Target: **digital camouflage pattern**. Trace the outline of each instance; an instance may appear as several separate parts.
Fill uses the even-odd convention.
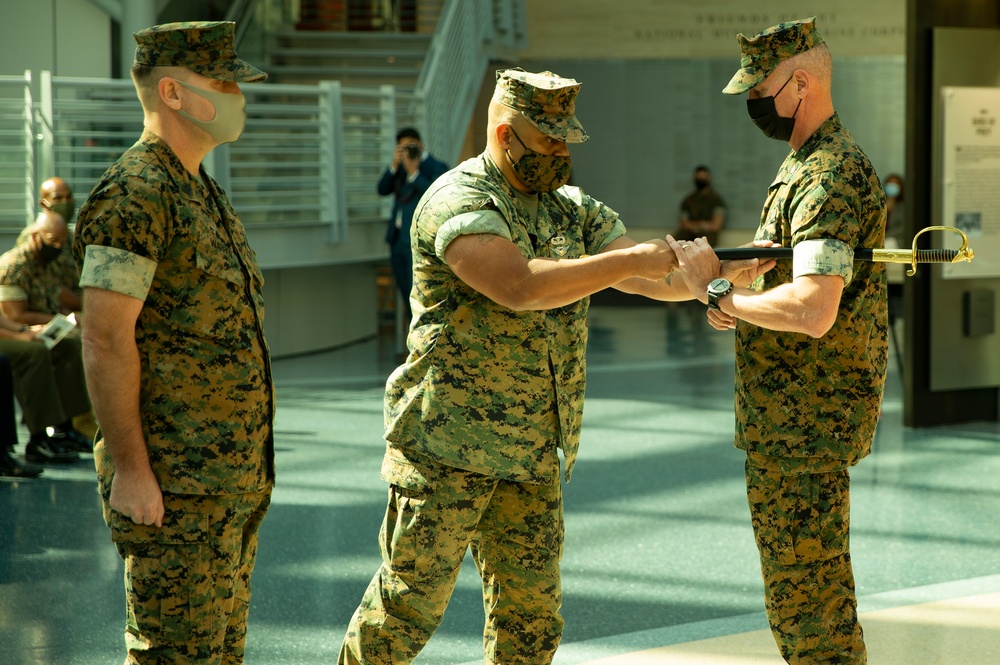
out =
[[[0,301],[25,301],[28,310],[36,312],[55,314],[61,311],[59,296],[68,272],[65,265],[58,260],[48,263],[43,263],[29,242],[14,246],[0,257]]]
[[[798,333],[771,331],[738,320],[736,339],[736,446],[747,451],[746,477],[748,501],[760,555],[767,613],[773,636],[788,663],[866,663],[865,649],[857,612],[849,548],[849,467],[869,453],[881,405],[887,357],[886,275],[883,263],[852,261],[854,247],[877,248],[884,244],[885,200],[878,175],[835,114],[785,160],[769,190],[756,237],[794,248],[794,258],[756,279],[751,288],[766,291],[803,274],[839,275],[845,283],[835,324],[821,339]]]
[[[865,665],[866,650],[858,618],[849,542],[850,501],[849,492],[849,471],[844,469],[823,473],[806,472],[808,466],[795,461],[749,454],[746,463],[748,498],[755,537],[761,558],[766,610],[774,637],[784,661],[797,664],[834,663],[845,665]]]
[[[537,73],[527,72],[520,68],[496,71],[496,85],[493,98],[496,102],[517,110],[536,127],[546,135],[570,143],[580,143],[589,140],[589,136],[575,115],[575,100],[581,86],[576,80],[561,77],[549,71]]]
[[[134,57],[135,64],[150,66],[179,66],[213,79],[242,82],[254,82],[266,79],[267,74],[238,57],[235,48],[235,23],[228,21],[203,21],[199,22],[183,22],[163,24],[141,30],[133,34],[137,46]]]
[[[722,91],[727,94],[741,94],[750,90],[765,80],[770,73],[774,71],[780,62],[806,51],[825,42],[815,26],[815,17],[806,19],[787,22],[776,25],[748,38],[741,34],[737,35],[741,51],[741,68]]]
[[[736,325],[736,445],[741,449],[769,456],[833,460],[843,469],[869,454],[881,405],[887,357],[887,289],[884,263],[855,262],[852,274],[835,258],[856,247],[879,248],[884,244],[885,200],[878,174],[835,114],[797,151],[788,155],[770,188],[756,236],[789,248],[807,241],[823,241],[842,248],[825,267],[817,264],[813,274],[841,274],[846,282],[834,326],[819,340],[804,334],[766,330],[740,320]],[[794,262],[784,262],[755,281],[751,288],[765,291],[792,280]]]
[[[269,486],[261,491],[244,494],[213,497],[164,495],[165,512],[162,527],[136,524],[104,503],[104,515],[125,566],[126,586],[132,591],[127,595],[126,640],[128,665],[215,663],[221,665],[240,665],[243,661],[251,587],[250,582],[257,552],[258,531],[269,504],[271,492]]]
[[[51,265],[53,277],[59,284],[80,295],[79,280],[79,271],[73,258],[71,249],[73,238],[73,233],[69,232],[64,250]],[[28,225],[19,234],[15,244],[21,245],[27,242],[31,237],[33,225]]]
[[[560,481],[544,485],[512,482],[437,465],[396,451],[383,467],[390,482],[388,509],[378,537],[383,560],[349,625],[338,663],[342,665],[398,665],[412,661],[438,627],[452,594],[466,550],[470,547],[483,581],[487,617],[484,632],[484,662],[488,665],[533,664],[551,663],[562,636],[560,561],[563,551],[563,520]]]
[[[74,330],[51,349],[38,342],[9,339],[0,339],[0,354],[7,356],[14,374],[14,393],[22,409],[23,421],[31,434],[42,432],[48,427],[64,423],[68,419],[90,413],[91,408],[85,378],[80,337]]]
[[[199,177],[189,174],[169,147],[149,131],[108,169],[79,213],[74,246],[75,259],[82,264],[80,285],[116,291],[145,301],[134,330],[140,357],[140,413],[152,468],[163,492],[182,494],[239,494],[261,490],[273,477],[273,423],[274,397],[268,350],[264,336],[263,279],[241,223],[221,188],[202,170]],[[113,466],[103,444],[94,449],[103,494],[109,493]]]
[[[465,231],[508,236],[526,257],[576,258],[597,253],[626,232],[616,213],[573,186],[538,195],[537,215],[534,219],[486,152],[452,169],[434,183],[419,202],[411,230],[414,284],[411,297],[414,318],[408,337],[409,356],[388,379],[385,400],[386,437],[390,446],[415,453],[442,464],[496,478],[544,484],[554,483],[559,471],[557,447],[562,448],[566,462],[566,480],[570,478],[579,443],[585,382],[586,321],[589,297],[561,308],[542,311],[513,311],[496,303],[461,281],[443,259],[445,246],[437,247],[443,235],[454,235],[455,219],[469,212],[485,211],[494,226]]]

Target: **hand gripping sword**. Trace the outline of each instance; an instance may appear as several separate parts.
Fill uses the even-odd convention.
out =
[[[875,249],[859,248],[855,250],[855,261],[867,261],[910,264],[911,268],[906,271],[908,276],[915,275],[917,264],[926,263],[956,263],[962,261],[971,262],[974,256],[973,250],[969,247],[966,234],[958,228],[943,226],[930,226],[921,230],[914,236],[911,249]],[[793,255],[793,247],[739,247],[735,248],[714,249],[719,260],[733,260],[758,258],[762,260],[792,259]],[[962,245],[958,250],[940,249],[917,250],[917,241],[920,235],[928,231],[949,231],[959,234],[962,239]]]

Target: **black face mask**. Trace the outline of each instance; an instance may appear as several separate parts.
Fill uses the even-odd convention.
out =
[[[775,99],[793,78],[794,73],[777,92],[771,96],[747,100],[747,111],[752,121],[767,137],[786,142],[790,139],[794,129],[795,116],[801,103],[801,98],[792,117],[785,117],[778,115],[775,105]]]
[[[41,241],[38,250],[40,258],[46,263],[50,263],[59,257],[63,251],[62,247],[57,247],[51,246]]]

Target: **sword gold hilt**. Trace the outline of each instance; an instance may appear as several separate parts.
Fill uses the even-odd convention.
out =
[[[911,268],[905,273],[909,276],[914,276],[918,263],[954,263],[962,261],[971,262],[975,254],[968,244],[968,239],[965,233],[958,228],[943,226],[931,226],[922,229],[914,236],[911,249],[873,249],[859,248],[855,250],[854,260],[910,264]],[[789,247],[741,247],[714,250],[720,260],[729,260],[759,258],[763,260],[782,259],[792,259],[794,250]],[[958,250],[946,249],[917,250],[917,241],[920,235],[928,231],[938,231],[952,231],[962,237],[962,245]]]
[[[907,255],[904,260],[897,260],[893,258],[887,258],[875,259],[888,262],[910,263],[911,267],[906,274],[912,277],[916,272],[917,263],[956,263],[962,261],[971,262],[974,257],[974,252],[968,245],[967,235],[961,229],[945,226],[928,226],[917,232],[913,239],[911,250],[904,250],[903,254]],[[926,250],[917,250],[917,244],[919,236],[928,231],[949,231],[959,234],[962,239],[962,246],[957,250],[938,249]],[[873,250],[873,253],[888,252],[895,252],[899,250]]]

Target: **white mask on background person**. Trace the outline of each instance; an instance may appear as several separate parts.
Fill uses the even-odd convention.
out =
[[[895,182],[889,182],[884,185],[884,189],[886,196],[892,198],[896,198],[899,196],[901,189],[899,184]]]
[[[210,102],[215,110],[215,117],[208,121],[197,119],[182,109],[178,111],[181,115],[208,133],[218,144],[234,142],[240,137],[245,126],[246,118],[246,101],[243,94],[223,92],[198,88],[186,82],[178,80],[181,85]]]

